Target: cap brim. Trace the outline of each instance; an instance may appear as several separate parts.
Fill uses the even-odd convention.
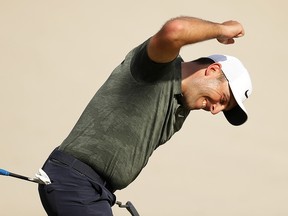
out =
[[[247,121],[248,117],[245,111],[243,111],[241,107],[238,105],[228,111],[223,111],[224,114],[229,123],[235,126],[237,126],[241,125]]]

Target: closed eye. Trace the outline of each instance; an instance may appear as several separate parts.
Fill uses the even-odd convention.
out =
[[[227,99],[224,97],[223,96],[220,100],[221,105],[225,105],[227,103]]]

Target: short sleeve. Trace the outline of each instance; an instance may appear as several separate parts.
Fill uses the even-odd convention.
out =
[[[131,62],[131,72],[134,79],[140,82],[147,82],[151,83],[156,82],[160,80],[165,76],[167,75],[167,67],[172,64],[172,62],[166,63],[157,63],[151,60],[148,55],[147,50],[147,46],[149,42],[149,40],[147,40],[135,49],[135,53]]]

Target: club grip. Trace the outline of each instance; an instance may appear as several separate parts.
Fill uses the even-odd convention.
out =
[[[9,175],[11,174],[9,172],[3,169],[0,169],[0,175],[10,176]]]

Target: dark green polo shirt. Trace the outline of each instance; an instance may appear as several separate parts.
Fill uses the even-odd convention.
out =
[[[88,105],[73,129],[69,135],[60,146],[60,149],[74,156],[90,166],[109,182],[113,189],[122,189],[131,183],[138,175],[147,163],[150,156],[157,147],[169,140],[174,133],[180,129],[189,112],[177,102],[176,96],[181,94],[181,65],[182,59],[179,57],[170,63],[158,64],[151,61],[148,57],[146,49],[148,41],[142,44],[131,51],[120,65],[115,69],[107,80],[97,92]]]

